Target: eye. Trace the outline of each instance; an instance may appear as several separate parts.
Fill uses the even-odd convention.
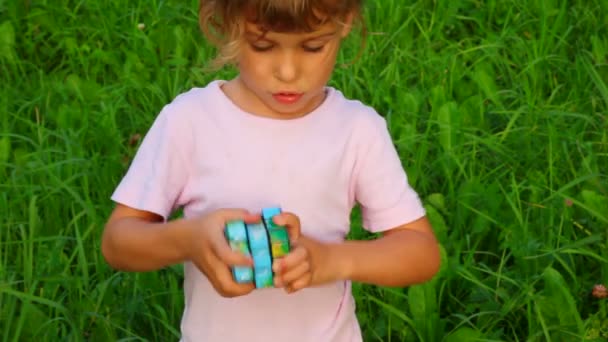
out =
[[[250,46],[254,51],[259,52],[263,52],[271,50],[273,47],[273,45],[271,44],[250,44]]]
[[[322,46],[303,46],[303,49],[304,51],[314,53],[322,51],[324,47],[324,45],[320,45]]]

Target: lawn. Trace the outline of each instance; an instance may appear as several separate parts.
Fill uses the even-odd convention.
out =
[[[362,41],[357,34],[345,42],[332,85],[374,107],[386,117],[411,183],[420,193],[443,248],[442,270],[430,283],[401,289],[354,284],[359,316],[367,341],[601,341],[608,338],[608,309],[606,300],[592,296],[593,285],[608,283],[608,2],[604,0],[494,0],[428,1],[370,0],[366,6],[367,39],[362,56],[355,60]],[[121,0],[79,1],[70,0],[0,1],[0,336],[3,341],[177,341],[183,302],[181,290],[182,270],[177,266],[150,273],[127,273],[112,271],[100,254],[100,235],[112,206],[109,197],[126,169],[140,139],[164,104],[188,88],[235,75],[231,68],[212,73],[203,69],[214,53],[198,31],[196,1]],[[351,238],[369,238],[355,219]]]

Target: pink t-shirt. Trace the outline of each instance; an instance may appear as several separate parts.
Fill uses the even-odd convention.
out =
[[[269,206],[278,206],[299,216],[304,234],[325,241],[342,241],[349,231],[351,210],[357,202],[361,205],[364,228],[375,233],[421,218],[425,213],[417,194],[410,186],[387,129],[385,120],[371,108],[359,102],[345,98],[340,91],[328,86],[328,97],[316,110],[301,118],[290,120],[280,120],[255,116],[243,111],[227,98],[220,87],[223,81],[213,81],[203,88],[196,88],[182,94],[163,108],[145,137],[127,173],[113,194],[112,199],[131,207],[156,213],[166,218],[177,208],[183,207],[185,217],[200,215],[219,208],[243,208],[253,211]],[[185,307],[181,325],[182,341],[234,341],[353,342],[362,340],[349,280],[303,290],[287,296],[282,289],[259,289],[248,295],[230,299],[219,296],[202,273],[191,262],[185,262]]]

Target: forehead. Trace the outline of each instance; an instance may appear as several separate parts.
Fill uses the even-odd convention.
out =
[[[314,31],[326,23],[339,21],[343,19],[352,11],[353,4],[349,1],[327,0],[254,0],[245,2],[240,6],[241,15],[237,15],[247,22],[256,23],[259,27],[259,31],[269,31],[291,33],[301,33]]]
[[[262,39],[269,36],[276,37],[280,36],[293,38],[308,39],[337,33],[338,25],[332,22],[328,22],[323,24],[312,27],[308,30],[277,31],[270,29],[266,29],[255,23],[251,22],[246,22],[244,28],[245,28],[244,32],[246,36]]]

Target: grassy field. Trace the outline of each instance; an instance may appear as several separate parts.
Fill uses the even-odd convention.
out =
[[[444,250],[442,271],[431,283],[404,289],[355,285],[360,320],[368,341],[601,341],[608,338],[608,309],[606,300],[591,296],[592,285],[608,281],[608,3],[604,0],[497,0],[427,1],[369,0],[366,17],[369,33],[364,55],[352,65],[338,68],[331,84],[377,108],[387,119],[411,181],[423,198]],[[214,53],[203,40],[197,28],[196,1],[121,0],[85,1],[61,0],[18,1],[0,0],[0,337],[2,341],[169,341],[178,339],[182,302],[180,266],[142,274],[115,272],[106,265],[99,250],[102,227],[113,204],[108,200],[137,146],[138,136],[144,133],[161,107],[179,93],[219,77],[232,77],[232,69],[211,74],[201,69]],[[356,35],[347,41],[339,60],[347,63],[355,57],[360,41]],[[366,237],[357,221],[351,237]]]

